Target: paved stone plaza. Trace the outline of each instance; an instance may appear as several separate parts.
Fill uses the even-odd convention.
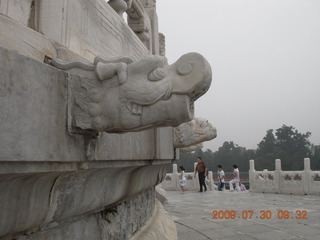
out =
[[[167,211],[172,215],[177,227],[179,240],[203,240],[208,239],[227,240],[231,239],[246,240],[256,239],[257,240],[280,240],[284,239],[289,240],[305,239],[312,240],[319,239],[320,233],[320,196],[304,195],[284,195],[243,192],[239,193],[226,191],[222,192],[215,191],[202,193],[191,191],[183,193],[176,191],[167,191],[166,194],[168,201],[164,206]],[[236,219],[226,219],[228,211],[236,210]],[[218,215],[220,210],[220,219],[212,219],[213,215],[212,211],[218,211]],[[251,219],[243,219],[250,216],[249,210],[254,212]],[[268,219],[262,219],[264,213],[267,214]],[[290,216],[286,215],[286,210],[290,211]],[[296,219],[304,216],[308,219]],[[226,216],[221,215],[224,212]],[[297,215],[302,214],[300,217]]]

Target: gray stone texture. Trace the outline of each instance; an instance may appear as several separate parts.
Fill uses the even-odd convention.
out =
[[[15,174],[6,174],[0,175],[0,192],[5,194],[0,194],[0,204],[1,208],[0,215],[0,237],[31,229],[49,224],[63,222],[85,214],[96,212],[96,211],[113,205],[136,195],[145,190],[152,188],[163,180],[165,172],[166,165],[153,165],[149,166],[94,169],[66,172]]]
[[[37,31],[42,32],[50,39],[60,43],[65,47],[72,51],[93,62],[94,56],[101,55],[107,57],[130,56],[137,59],[150,54],[148,50],[120,16],[103,0],[54,0],[42,0],[39,9],[39,25]]]
[[[40,33],[34,31],[26,26],[21,24],[17,22],[12,19],[0,14],[0,30],[2,34],[1,37],[1,47],[17,51],[23,55],[42,62],[45,58],[47,56],[51,58],[57,58],[56,50],[53,44],[49,41],[47,37]]]
[[[104,217],[102,222],[104,231],[103,230],[103,235],[108,239],[121,240],[125,239],[129,239],[136,231],[138,231],[151,216],[154,210],[155,200],[155,193],[153,189],[152,190],[148,190],[141,194],[133,198],[128,200],[112,209],[105,215],[102,214]],[[115,212],[111,211],[114,210]]]
[[[138,229],[140,229],[153,213],[155,204],[154,189],[151,188],[134,197],[128,199],[111,208],[106,208],[105,210],[94,213],[73,218],[74,219],[64,222],[58,223],[54,223],[42,228],[34,229],[35,232],[29,232],[23,236],[21,235],[16,238],[18,240],[44,240],[69,239],[86,240],[90,239],[117,240],[129,239]]]
[[[1,142],[0,147],[0,160],[21,161],[79,161],[84,160],[85,156],[84,151],[84,137],[80,135],[69,135],[66,130],[67,115],[66,117],[67,105],[67,76],[64,72],[59,71],[48,65],[36,61],[0,47],[0,72],[1,76],[0,81],[0,138]]]

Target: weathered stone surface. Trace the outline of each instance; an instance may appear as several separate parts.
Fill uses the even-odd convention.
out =
[[[67,75],[49,66],[0,47],[0,84],[0,160],[24,161],[28,160],[31,161],[65,161],[70,160],[75,161],[84,160],[85,156],[84,147],[84,138],[80,135],[69,135],[66,131],[66,126],[67,118],[66,114],[67,108]]]
[[[165,173],[166,165],[162,164],[152,164],[154,165],[135,167],[118,167],[66,172],[15,174],[4,174],[0,175],[0,204],[1,208],[0,215],[0,238],[15,233],[32,231],[40,226],[49,226],[55,223],[61,223],[65,221],[69,221],[76,217],[95,212],[98,210],[130,198],[148,189],[152,188],[158,184],[163,180]]]
[[[128,239],[145,224],[154,212],[155,201],[154,194],[154,189],[151,188],[143,192],[118,204],[117,206],[100,211],[99,212],[75,218],[66,222],[52,224],[46,227],[32,230],[35,232],[29,232],[28,235],[21,235],[16,238],[18,240],[42,240],[44,239],[49,240],[66,239],[70,240],[74,239],[79,240],[106,240],[104,239],[121,240]]]
[[[159,201],[156,201],[156,207],[153,215],[148,221],[130,240],[149,240],[153,239],[170,240],[176,240],[178,239],[177,234],[177,232],[175,224],[172,219],[172,218],[164,209],[162,205]]]
[[[49,205],[51,189],[55,181],[62,173],[55,173],[37,174],[12,174],[0,175],[0,230],[0,238],[5,235],[21,231],[40,226],[46,217]]]
[[[169,159],[173,160],[175,157],[175,152],[173,146],[173,128],[171,127],[161,127],[163,128],[158,128],[154,131],[156,131],[156,151],[155,158],[158,159]],[[171,147],[170,145],[171,143]]]
[[[96,57],[93,64],[82,62],[65,62],[58,60],[54,60],[50,63],[57,68],[83,75],[82,77],[71,75],[69,80],[72,94],[71,111],[73,127],[85,130],[116,132],[138,131],[150,128],[165,126],[176,126],[193,118],[194,111],[193,106],[194,101],[204,94],[210,86],[212,77],[210,65],[199,53],[189,53],[184,55],[172,65],[167,64],[166,58],[158,56],[149,56],[136,61],[126,57],[111,59],[104,59]],[[198,128],[207,127],[208,123],[200,122]],[[200,133],[197,128],[198,135],[209,132],[204,130]]]
[[[8,16],[13,19],[22,24],[27,25],[28,25],[30,19],[32,8],[32,4],[33,0],[13,0],[15,1],[9,0],[0,0],[0,13],[4,15]]]
[[[8,49],[17,51],[20,54],[27,56],[38,61],[43,62],[46,56],[52,58],[56,58],[56,51],[52,43],[46,37],[39,33],[38,33],[24,25],[18,23],[14,21],[6,16],[0,14],[0,27],[1,37],[0,46]]]
[[[35,229],[26,234],[14,236],[16,240],[55,240],[59,239],[64,240],[104,240],[101,235],[100,218],[100,213],[97,213],[86,216],[79,217],[78,219],[72,221],[68,221],[60,224],[56,223],[51,226],[37,229]]]
[[[152,159],[155,155],[155,143],[156,145],[155,136],[155,129],[151,129],[143,131],[134,133],[125,133],[121,134],[115,133],[108,133],[102,132],[94,139],[90,142],[90,146],[88,149],[88,158],[91,160],[97,160],[102,161],[106,159],[113,160],[117,160],[126,159],[131,160],[132,156],[136,156],[142,159]],[[171,158],[173,155],[173,151],[171,151]],[[161,149],[164,151],[166,148]]]
[[[216,128],[213,127],[211,123],[209,123],[207,119],[199,118],[195,117],[192,121],[184,123],[175,128],[174,129],[174,147],[179,148],[185,148],[194,145],[199,144],[205,141],[208,141],[214,139],[217,135],[217,133]]]
[[[102,161],[106,159],[111,160],[120,160],[127,159],[134,162],[137,158],[142,159],[165,159],[170,161],[174,158],[173,139],[173,132],[172,127],[163,127],[161,128],[151,129],[139,132],[132,132],[119,134],[115,133],[108,133],[102,132],[90,142],[88,149],[88,159]]]
[[[149,51],[124,21],[109,5],[105,0],[41,0],[39,7],[38,31],[43,33],[46,37],[61,44],[70,50],[92,62],[97,55],[102,55],[107,57],[130,56],[134,59],[138,59],[149,54]]]
[[[153,188],[127,200],[121,204],[111,209],[106,209],[105,211],[101,212],[102,218],[103,231],[102,235],[107,239],[119,240],[128,239],[144,225],[153,215],[155,206],[155,195]]]
[[[167,202],[166,193],[166,192],[161,186],[161,184],[160,184],[156,186],[155,189],[156,199],[160,201],[163,204]]]

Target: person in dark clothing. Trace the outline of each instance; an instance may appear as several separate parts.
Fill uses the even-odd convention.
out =
[[[194,177],[196,177],[196,173],[198,172],[199,181],[200,187],[200,191],[198,192],[203,192],[203,188],[204,186],[204,191],[207,191],[207,187],[205,183],[205,179],[207,175],[207,168],[201,157],[198,157],[197,160],[198,164],[197,165],[194,173]]]

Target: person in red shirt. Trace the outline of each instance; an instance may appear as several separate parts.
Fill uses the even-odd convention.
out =
[[[198,172],[199,181],[200,187],[200,191],[198,192],[203,192],[203,188],[204,186],[204,191],[207,191],[207,187],[205,183],[205,179],[207,175],[207,168],[201,157],[198,157],[197,160],[198,164],[197,165],[194,173],[194,177],[196,177],[196,172]]]

